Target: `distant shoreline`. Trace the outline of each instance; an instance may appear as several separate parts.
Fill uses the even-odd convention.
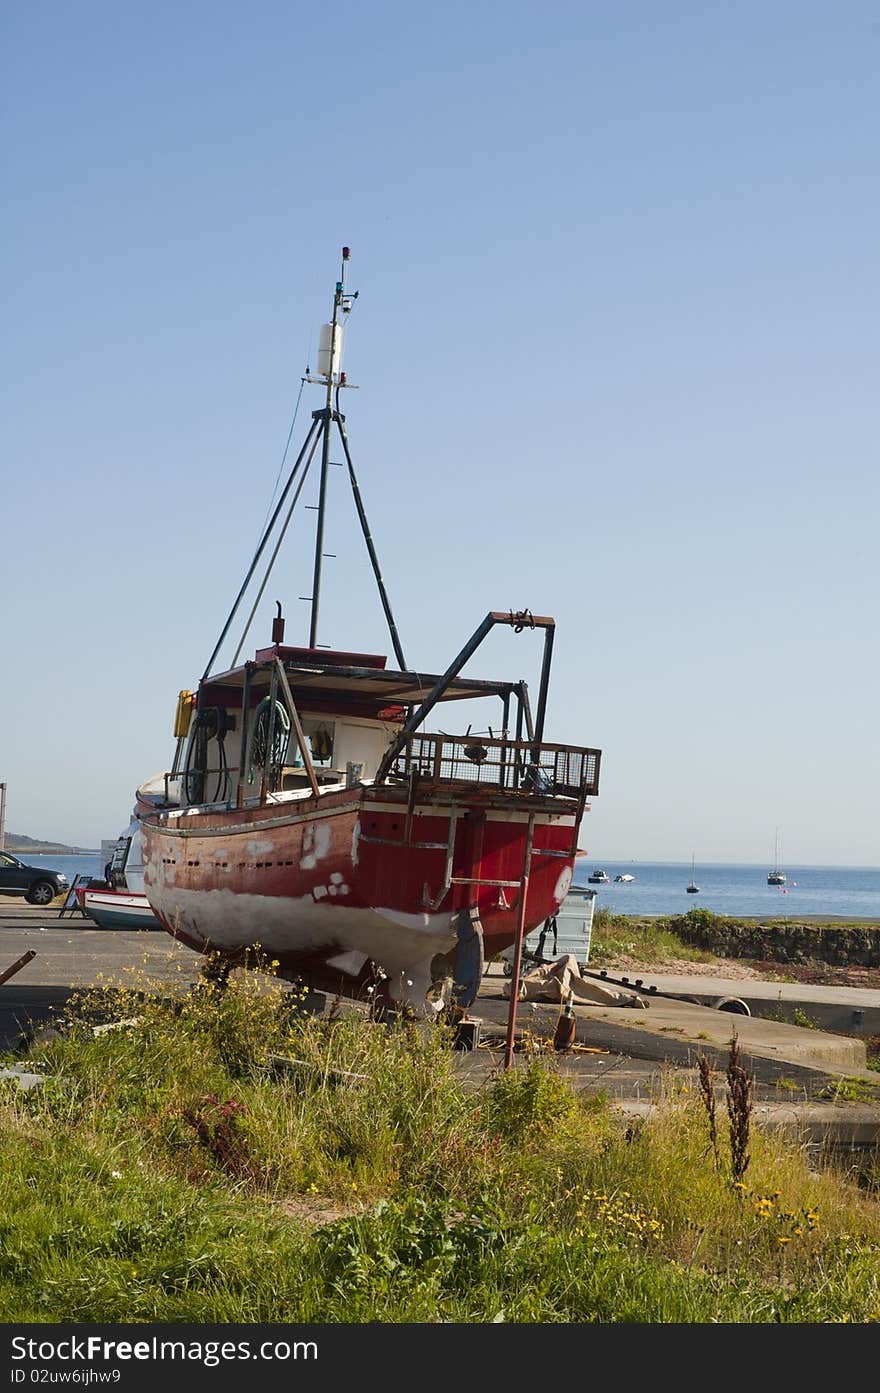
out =
[[[734,919],[738,922],[759,925],[784,924],[818,924],[826,926],[860,926],[871,925],[880,926],[880,915],[864,916],[832,916],[820,914],[787,914],[759,915],[727,914],[723,911],[711,910],[709,914],[718,919]],[[611,912],[615,918],[638,920],[666,920],[684,917],[684,911],[680,914],[648,912],[644,913],[624,912],[613,908]]]
[[[578,857],[577,876],[585,875],[592,867],[603,867],[607,870],[633,870],[638,868],[671,867],[690,869],[691,862],[674,860],[646,860],[642,861],[595,857],[591,856],[587,865],[583,858]],[[835,870],[877,872],[880,868],[877,864],[819,862],[809,863],[785,861],[785,869],[788,877],[800,871]],[[701,862],[697,860],[697,870],[719,868],[726,870],[770,870],[770,863],[765,861],[735,862],[708,859]]]
[[[88,856],[100,856],[100,849],[62,847],[57,845],[40,843],[24,845],[11,844],[7,841],[4,849],[8,854],[20,857],[30,855],[52,855],[60,857],[67,856],[81,857]]]

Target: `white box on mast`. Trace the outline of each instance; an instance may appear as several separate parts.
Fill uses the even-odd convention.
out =
[[[318,375],[326,377],[333,376],[339,372],[342,352],[342,329],[341,325],[324,324],[320,331],[317,361],[317,367]]]

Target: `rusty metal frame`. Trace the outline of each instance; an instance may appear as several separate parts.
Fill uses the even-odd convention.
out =
[[[411,768],[410,773],[410,783],[408,795],[404,832],[404,843],[409,845],[411,836],[417,788],[419,777],[419,772],[418,768]]]
[[[515,937],[511,979],[510,1002],[504,1060],[504,1069],[512,1067],[520,975],[522,962],[523,945],[525,937],[525,920],[529,878],[531,867],[535,814],[531,813],[528,822],[523,870],[520,885],[519,910]]]
[[[276,656],[275,665],[297,739],[313,795],[317,797],[319,793],[319,786],[305,738],[296,705],[281,660]]]
[[[433,900],[428,900],[429,890],[426,882],[422,901],[431,912],[436,912],[449,890],[452,882],[452,874],[458,819],[461,811],[456,804],[451,804],[449,814],[450,826],[446,849],[447,853],[443,882],[440,890]]]
[[[552,798],[563,797],[575,801],[582,811],[582,802],[590,793],[597,794],[602,752],[594,748],[554,743],[536,743],[532,740],[478,737],[484,758],[478,761],[467,754],[469,735],[414,731],[403,735],[389,771],[401,779],[408,776],[412,798],[412,779],[417,776],[423,788],[453,786],[490,796],[495,789],[507,795],[540,796],[541,788],[528,789],[522,785],[523,771],[538,769],[547,781],[545,795]],[[590,766],[591,774],[583,772]]]
[[[584,780],[579,798],[574,821],[572,846],[569,855],[575,857],[578,849],[577,845],[582,821],[586,804],[587,792],[587,785],[586,780]]]
[[[547,616],[533,616],[529,610],[515,612],[489,612],[428,695],[406,722],[385,753],[375,775],[375,783],[379,784],[385,781],[394,760],[406,741],[406,737],[417,729],[488,634],[497,624],[507,625],[520,632],[527,628],[545,630],[545,640],[538,716],[534,729],[529,731],[530,738],[539,741],[543,727],[555,620]]]

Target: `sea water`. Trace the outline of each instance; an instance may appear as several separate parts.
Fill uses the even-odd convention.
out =
[[[597,891],[595,909],[607,908],[616,913],[634,915],[678,915],[698,907],[731,917],[853,919],[880,922],[880,867],[785,866],[786,885],[781,887],[766,884],[770,865],[711,863],[694,866],[693,877],[691,863],[591,861],[576,862],[574,883]],[[601,865],[612,880],[609,884],[589,885],[588,876]],[[630,883],[613,883],[615,874],[631,874],[636,878]],[[692,878],[699,888],[699,894],[686,893]]]
[[[817,866],[784,866],[787,884],[781,887],[767,885],[768,865],[710,863],[694,867],[694,878],[700,893],[688,895],[686,887],[692,879],[691,863],[577,861],[573,883],[597,891],[595,907],[632,915],[677,915],[698,907],[731,917],[853,919],[880,922],[880,868]],[[27,864],[63,871],[71,883],[77,874],[99,878],[103,873],[100,855],[20,855]],[[611,879],[611,884],[589,885],[587,877],[600,863]],[[634,882],[622,884],[613,883],[615,874],[634,874]]]
[[[10,851],[9,854],[14,856],[26,865],[65,873],[70,884],[72,884],[76,876],[99,878],[103,876],[104,864],[99,853],[89,855],[51,854],[33,854],[29,852]]]

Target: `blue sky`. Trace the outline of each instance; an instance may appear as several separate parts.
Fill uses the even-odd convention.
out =
[[[197,682],[244,575],[269,504],[303,374],[328,311],[342,244],[352,246],[348,285],[360,292],[346,336],[347,422],[361,488],[409,663],[441,672],[489,610],[528,607],[558,621],[547,738],[601,747],[604,776],[580,841],[598,858],[767,861],[777,825],[788,863],[878,864],[878,324],[880,11],[875,3],[454,3],[432,8],[408,4],[34,4],[3,13],[2,371],[4,680],[0,689],[0,777],[8,782],[7,828],[92,846],[124,827],[138,782],[170,765],[176,692]],[[334,471],[319,640],[343,648],[391,651],[350,499]],[[255,620],[254,643],[267,641],[276,597],[283,601],[289,641],[307,642],[314,513],[301,513]],[[538,679],[539,644],[504,632],[470,666],[477,675]],[[300,440],[320,394],[306,387],[293,437]]]

